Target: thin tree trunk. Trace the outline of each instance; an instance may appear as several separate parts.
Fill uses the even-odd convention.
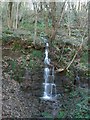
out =
[[[13,18],[13,24],[12,22],[13,26],[13,29],[17,29],[19,27],[19,23],[21,18],[21,16],[19,16],[19,14],[22,2],[17,3],[19,2],[14,2],[13,5],[13,16],[12,14]]]
[[[35,45],[37,38],[37,18],[38,20],[37,13],[37,3],[34,4],[35,16],[35,24],[34,28],[35,26],[34,34],[34,38],[33,42]]]
[[[15,27],[17,30],[18,26],[18,7],[19,3],[17,1],[16,6],[16,23]]]
[[[20,11],[21,13],[20,9],[22,4],[22,2],[19,2],[18,7],[18,22],[17,27],[19,27],[20,22],[22,18],[23,17],[19,14],[21,14]]]
[[[49,15],[48,17],[49,11],[49,10],[47,6],[47,4],[48,3],[44,2],[45,10],[46,8],[45,17],[45,31],[46,35],[49,35],[49,31],[48,22],[49,17],[48,19]]]
[[[52,27],[50,39],[51,39],[51,44],[54,39],[55,41],[56,31],[56,2],[50,2],[51,13],[52,23]]]
[[[7,19],[8,24],[8,28],[11,29],[12,27],[12,10],[13,2],[9,2],[8,5],[8,13],[7,11],[8,17],[8,21]]]
[[[43,9],[43,2],[40,2],[40,11],[44,10]]]
[[[47,36],[49,31],[48,24],[48,15],[47,14],[49,13],[46,13],[45,18],[45,32]]]
[[[70,23],[71,18],[70,20],[70,3],[68,1],[68,12],[67,16],[68,20],[67,27],[68,25],[68,32],[69,38],[71,36],[71,32]]]
[[[60,19],[58,23],[58,26],[60,26],[64,13],[65,9],[66,1],[68,0],[65,0],[65,1],[62,8],[61,13]]]

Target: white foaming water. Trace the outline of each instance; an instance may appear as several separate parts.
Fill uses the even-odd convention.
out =
[[[45,62],[44,74],[44,78],[45,82],[43,83],[44,87],[44,93],[42,98],[41,96],[42,99],[47,100],[51,100],[51,101],[56,99],[57,95],[56,90],[56,86],[54,82],[54,66],[53,68],[49,68],[50,63],[50,59],[48,57],[48,49],[49,45],[50,44],[46,43],[45,55],[44,64]],[[51,75],[50,73],[51,71]]]
[[[46,47],[49,47],[49,45],[50,44],[46,43]]]
[[[49,68],[45,68],[44,71],[44,75],[45,83],[49,82],[48,81],[48,77],[50,73],[50,72]]]
[[[48,65],[50,64],[50,59],[48,57],[48,49],[46,49],[45,52],[45,56],[44,63]]]

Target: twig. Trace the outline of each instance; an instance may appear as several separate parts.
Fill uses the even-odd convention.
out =
[[[71,65],[76,57],[78,53],[81,48],[79,48],[79,49],[75,54],[72,59],[68,66],[67,65],[66,70],[68,70],[68,69]]]

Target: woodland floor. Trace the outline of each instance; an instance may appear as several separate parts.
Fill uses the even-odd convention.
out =
[[[30,117],[37,118],[64,118],[86,118],[90,119],[88,112],[90,104],[90,101],[88,85],[88,78],[84,76],[83,75],[83,79],[80,84],[78,84],[74,86],[69,82],[67,82],[71,79],[66,76],[61,76],[57,74],[55,76],[55,81],[57,88],[58,97],[57,101],[53,102],[48,101],[44,101],[39,98],[43,95],[42,91],[43,75],[43,67],[44,69],[43,62],[43,57],[44,51],[43,47],[40,51],[38,50],[34,50],[37,48],[31,48],[31,45],[20,43],[24,45],[19,46],[18,42],[15,42],[11,41],[11,42],[4,44],[3,45],[2,51],[3,57],[3,66],[2,93],[2,103],[3,101],[2,108],[2,117],[5,118],[32,118]],[[28,77],[24,74],[28,72]]]

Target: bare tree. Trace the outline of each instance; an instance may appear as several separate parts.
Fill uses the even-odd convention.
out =
[[[19,24],[19,15],[21,4],[21,2],[16,2],[16,17],[15,22],[16,20],[15,25],[15,29],[17,29]]]
[[[8,28],[11,29],[12,27],[12,12],[13,2],[11,2],[11,0],[10,1],[8,4],[8,8],[7,13],[8,17],[7,18]]]
[[[51,4],[49,5],[51,10],[51,14],[52,24],[51,37],[50,35],[51,43],[54,39],[55,41],[56,31],[56,2],[54,1],[49,3]]]
[[[37,18],[38,20],[37,12],[38,14],[37,9],[38,9],[37,2],[33,2],[34,9],[35,15],[35,22],[34,31],[34,35],[33,44],[35,44],[37,39]]]
[[[70,12],[70,2],[68,2],[68,6],[67,15],[68,22],[67,20],[68,33],[69,37],[71,36],[71,32],[70,23],[71,19]]]
[[[18,1],[16,4],[16,22],[15,27],[17,30],[18,24]]]

